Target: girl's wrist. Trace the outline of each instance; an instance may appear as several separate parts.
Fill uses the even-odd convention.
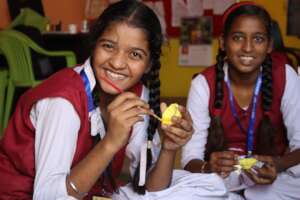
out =
[[[210,173],[211,171],[210,172],[210,167],[209,162],[205,161],[204,161],[201,167],[200,172],[203,173]]]
[[[103,140],[98,143],[101,147],[101,149],[104,149],[104,151],[109,153],[114,154],[118,152],[119,148],[116,147],[116,145],[105,137],[104,136]]]
[[[280,158],[281,157],[273,157],[274,166],[275,166],[277,173],[280,173],[285,170],[281,163]]]
[[[166,153],[167,154],[176,154],[177,150],[169,149],[162,146],[161,151],[162,152]]]

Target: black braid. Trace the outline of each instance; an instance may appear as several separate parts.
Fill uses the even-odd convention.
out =
[[[145,79],[149,80],[147,85],[149,89],[149,104],[154,113],[159,116],[161,115],[160,108],[160,85],[159,72],[161,64],[159,60],[159,56],[155,56],[158,58],[152,60],[152,68],[148,75],[147,76],[146,74],[147,78],[144,77],[144,81]],[[148,141],[152,141],[159,124],[158,120],[150,116],[149,125],[147,129],[147,136]],[[133,190],[140,194],[145,194],[145,186],[138,186],[140,170],[139,171],[140,164],[139,164],[135,172],[133,179]],[[152,162],[152,154],[151,149],[147,149],[147,162],[146,171],[148,171],[151,166]]]
[[[223,132],[223,127],[221,123],[221,119],[220,116],[217,116],[211,115],[211,121],[210,126],[208,129],[208,133],[207,142],[205,150],[205,160],[209,160],[209,157],[212,152],[216,151],[220,151],[224,150],[226,146],[225,144],[225,140]],[[225,52],[220,49],[219,50],[218,54],[216,57],[217,62],[215,67],[216,71],[215,89],[215,93],[214,108],[217,109],[221,109],[222,107],[222,103],[224,95],[223,89],[224,71],[223,69],[225,56]]]
[[[268,54],[266,57],[266,58],[262,65],[263,66],[262,73],[262,85],[261,89],[262,93],[262,106],[264,111],[270,111],[271,106],[272,102],[272,96],[273,98],[272,91],[272,60],[270,55]]]
[[[223,69],[225,56],[225,52],[220,49],[219,50],[218,54],[216,57],[217,61],[216,66],[216,80],[215,91],[215,95],[214,108],[220,109],[222,107],[222,103],[224,95],[223,90],[224,70]]]
[[[276,149],[275,140],[276,130],[275,130],[269,117],[269,116],[265,114],[270,111],[272,103],[273,94],[272,93],[272,60],[270,55],[267,55],[265,60],[263,64],[262,75],[262,85],[261,89],[262,95],[262,108],[264,112],[264,114],[257,131],[257,135],[256,152],[258,154],[271,155],[275,155],[276,153]]]

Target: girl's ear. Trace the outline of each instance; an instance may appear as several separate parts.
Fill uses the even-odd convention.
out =
[[[223,51],[225,51],[225,45],[224,36],[222,33],[219,37],[219,48]]]
[[[274,41],[272,38],[269,43],[268,50],[267,48],[267,53],[271,53],[273,49]]]
[[[146,69],[144,73],[145,74],[149,73],[151,69],[151,65],[149,65]]]
[[[144,70],[144,74],[145,74],[149,73],[152,67],[152,61],[150,61],[145,71]]]

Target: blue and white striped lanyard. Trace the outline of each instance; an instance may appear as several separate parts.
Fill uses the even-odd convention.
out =
[[[249,126],[247,132],[247,156],[250,157],[252,156],[253,148],[254,128],[255,121],[256,115],[256,108],[258,97],[260,90],[262,82],[262,78],[261,73],[260,73],[256,81],[256,83],[254,93],[252,100],[252,108],[249,122]],[[243,128],[239,118],[235,109],[234,100],[233,94],[229,78],[227,78],[226,82],[229,92],[230,108],[233,115],[239,127],[242,132],[246,132],[244,128]]]
[[[94,111],[94,103],[93,101],[91,88],[90,83],[88,79],[87,74],[86,75],[84,68],[82,71],[81,69],[80,75],[83,81],[85,86],[85,90],[88,98],[88,110],[90,113],[93,109]]]
[[[90,113],[93,109],[94,111],[94,104],[92,96],[91,88],[90,83],[88,79],[87,74],[86,75],[85,70],[82,70],[80,73],[80,75],[83,81],[85,86],[85,90],[88,98],[88,110]],[[106,168],[102,175],[103,179],[106,176],[108,176],[108,172],[112,166],[112,160]],[[104,192],[103,190],[102,192]],[[100,135],[99,136],[100,138]],[[101,141],[101,138],[100,139]]]

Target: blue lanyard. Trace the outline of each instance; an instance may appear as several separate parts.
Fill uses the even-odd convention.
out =
[[[262,82],[262,77],[260,73],[259,75],[256,82],[254,93],[252,101],[252,108],[249,122],[249,126],[247,132],[247,156],[250,157],[251,157],[253,150],[253,145],[254,131],[254,127],[256,115],[256,109],[257,101],[258,97]],[[227,78],[226,83],[229,90],[229,94],[230,106],[231,111],[239,127],[242,132],[246,132],[244,128],[242,126],[234,106],[234,99],[232,90],[229,78]]]
[[[85,90],[88,98],[88,110],[89,112],[93,110],[94,110],[94,105],[92,95],[90,84],[90,83],[86,74],[84,70],[85,69],[81,70],[80,75],[83,81],[85,86]]]

